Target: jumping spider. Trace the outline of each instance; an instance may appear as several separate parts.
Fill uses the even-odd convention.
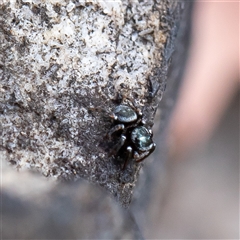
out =
[[[107,136],[112,139],[114,135],[116,140],[116,141],[112,148],[111,155],[115,155],[117,160],[123,163],[123,170],[129,161],[133,159],[137,162],[141,162],[153,152],[156,146],[152,139],[152,131],[144,126],[145,124],[142,118],[142,113],[140,109],[123,104],[120,104],[115,108],[110,116],[114,120],[114,125],[109,132]]]

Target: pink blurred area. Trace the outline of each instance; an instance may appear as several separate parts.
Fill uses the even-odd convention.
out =
[[[239,239],[239,99],[239,1],[197,1],[194,8],[193,21],[193,35],[190,53],[182,87],[176,107],[173,113],[169,134],[169,154],[168,169],[166,175],[167,179],[163,191],[160,185],[162,184],[160,178],[156,181],[155,194],[150,207],[145,235],[146,239]]]
[[[170,133],[171,139],[171,151],[178,156],[180,156],[193,147],[205,141],[211,136],[212,132],[218,124],[227,107],[239,88],[239,2],[223,1],[197,1],[193,15],[192,42],[190,53],[183,83],[177,105],[173,115]]]
[[[155,185],[155,194],[151,201],[150,206],[145,235],[146,239],[239,239],[239,101],[240,99],[238,94],[233,100],[210,138],[204,144],[200,145],[187,153],[181,161],[177,158],[173,159],[168,163],[167,170],[165,174],[165,182],[160,176]]]

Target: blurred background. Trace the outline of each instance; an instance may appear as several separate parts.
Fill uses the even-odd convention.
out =
[[[19,174],[16,185],[16,173],[8,166],[0,165],[6,169],[2,171],[5,187],[2,197],[1,230],[4,239],[135,239],[239,239],[239,2],[220,1],[195,1],[192,22],[192,32],[191,45],[181,88],[177,101],[173,100],[167,100],[171,108],[175,105],[169,122],[166,116],[167,129],[161,121],[156,121],[154,126],[156,130],[163,129],[163,134],[155,134],[154,138],[158,146],[155,152],[145,161],[129,211],[123,209],[101,189],[82,180],[72,184],[61,183],[56,186],[51,180],[47,181],[34,174],[27,173]],[[169,81],[167,87],[167,91],[173,89]],[[160,119],[161,112],[158,112],[155,120]],[[182,46],[182,53],[187,50]],[[166,147],[166,136],[168,140]],[[15,195],[11,195],[12,190]]]
[[[165,171],[159,168],[155,174],[153,193],[145,189],[145,194],[151,194],[148,210],[142,215],[135,209],[134,213],[137,222],[141,222],[144,235],[147,239],[239,239],[239,1],[196,1],[193,12],[191,45],[180,93],[172,115],[170,125],[167,131],[168,141],[168,160],[162,164]],[[159,152],[154,162],[162,160]]]

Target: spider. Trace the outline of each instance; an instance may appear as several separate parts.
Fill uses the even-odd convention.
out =
[[[156,146],[152,139],[152,131],[144,126],[145,124],[142,118],[142,112],[138,108],[134,108],[124,104],[120,104],[115,108],[110,116],[113,119],[114,125],[107,134],[108,138],[113,138],[114,135],[116,140],[112,148],[110,155],[115,155],[117,160],[123,163],[123,170],[129,161],[133,159],[137,162],[141,162],[153,152]]]

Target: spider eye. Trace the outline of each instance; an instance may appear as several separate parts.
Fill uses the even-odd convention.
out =
[[[140,151],[147,151],[151,149],[153,143],[152,138],[150,133],[145,127],[141,126],[139,127],[134,128],[131,134],[131,139],[132,141],[135,145]]]

